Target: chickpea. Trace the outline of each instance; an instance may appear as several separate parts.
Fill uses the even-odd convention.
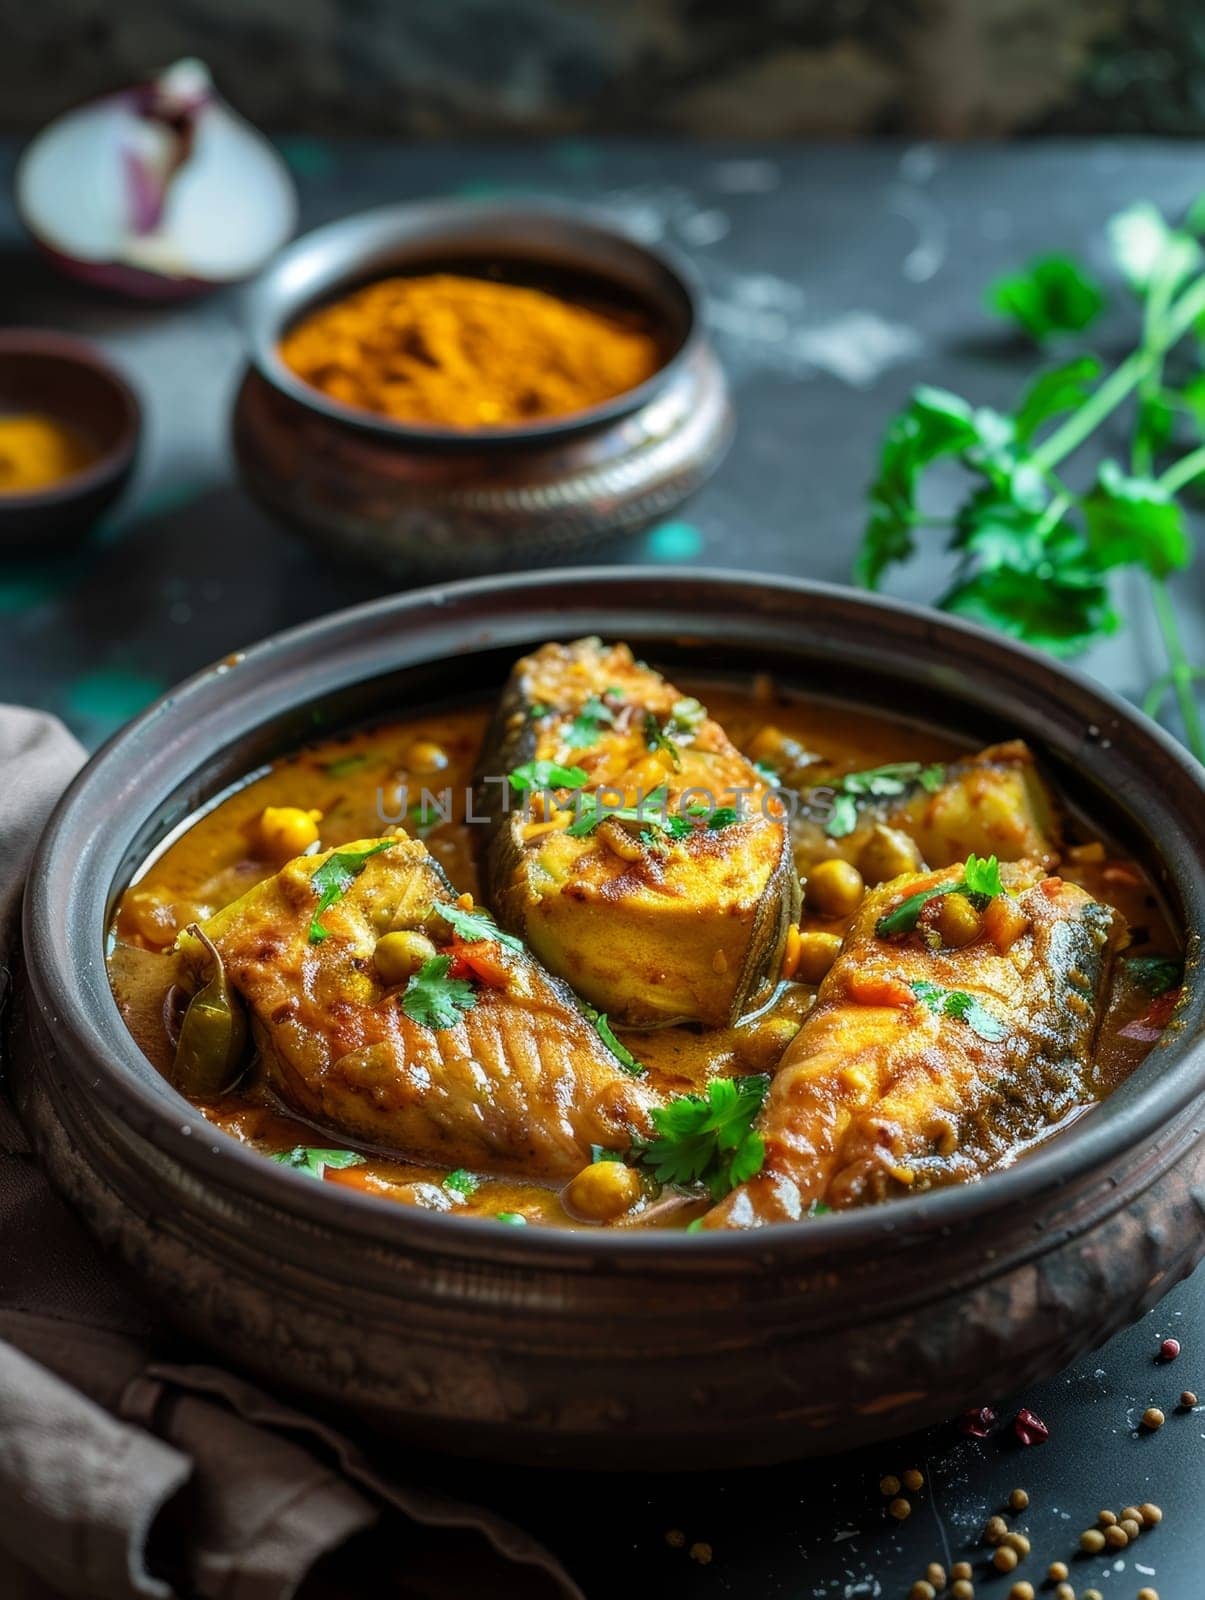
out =
[[[392,985],[403,983],[438,953],[429,937],[414,931],[402,930],[387,933],[377,942],[374,952],[374,963],[383,982]]]
[[[833,918],[849,916],[855,911],[863,898],[865,887],[862,875],[854,865],[836,858],[819,862],[809,873],[806,888],[806,901],[809,908],[819,915]]]
[[[320,810],[306,810],[289,806],[281,807],[267,806],[261,814],[258,825],[261,845],[271,859],[283,863],[305,853],[319,838],[318,824],[323,816]]]
[[[416,739],[409,747],[407,754],[408,764],[412,770],[422,773],[434,773],[444,770],[449,764],[449,758],[443,746],[432,740]]]
[[[941,897],[936,917],[936,925],[944,946],[959,949],[969,944],[979,937],[982,925],[980,915],[965,896],[951,893]]]
[[[614,1220],[627,1212],[640,1197],[642,1190],[639,1175],[621,1161],[600,1160],[582,1169],[563,1189],[562,1198],[567,1210],[582,1220],[601,1223]]]
[[[842,940],[835,934],[812,930],[800,930],[796,944],[794,966],[792,976],[799,981],[810,984],[819,984],[832,966],[841,948]]]
[[[858,865],[865,882],[876,885],[905,873],[914,872],[921,867],[920,851],[914,841],[900,830],[879,824],[874,829],[859,854]]]

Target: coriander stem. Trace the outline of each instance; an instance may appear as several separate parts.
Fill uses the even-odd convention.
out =
[[[1174,495],[1192,480],[1205,472],[1205,446],[1198,448],[1174,463],[1161,474],[1157,481],[1160,487],[1170,495]]]
[[[1198,760],[1205,762],[1205,732],[1202,727],[1201,714],[1193,687],[1196,674],[1187,656],[1180,633],[1178,621],[1166,582],[1152,575],[1149,580],[1154,608],[1171,668],[1170,676],[1184,725],[1187,744]]]

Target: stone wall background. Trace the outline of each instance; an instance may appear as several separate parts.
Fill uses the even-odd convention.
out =
[[[1205,0],[33,0],[0,0],[0,129],[29,131],[66,104],[139,76],[184,54],[200,55],[235,105],[264,126],[305,132],[390,134],[411,137],[623,133],[771,137],[903,134],[962,139],[1041,131],[1205,133]]]

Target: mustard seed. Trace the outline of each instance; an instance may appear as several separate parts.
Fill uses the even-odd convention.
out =
[[[1023,1532],[1015,1531],[1005,1535],[1002,1544],[1012,1549],[1021,1557],[1027,1556],[1030,1552],[1031,1546],[1028,1538]]]
[[[710,1544],[703,1542],[697,1542],[690,1547],[689,1554],[690,1558],[701,1565],[710,1564],[713,1558],[713,1551]]]
[[[1141,1531],[1141,1525],[1139,1521],[1133,1518],[1126,1517],[1121,1520],[1119,1526],[1126,1533],[1128,1538],[1132,1542],[1138,1538]]]
[[[1015,1569],[1019,1561],[1018,1553],[1011,1546],[1001,1545],[996,1550],[992,1559],[995,1570],[1005,1573],[1010,1572]]]
[[[1055,1561],[1048,1566],[1047,1576],[1050,1582],[1059,1582],[1067,1579],[1069,1575],[1069,1569],[1065,1563],[1060,1561]]]
[[[1082,1550],[1089,1554],[1095,1554],[1104,1549],[1106,1542],[1106,1533],[1097,1528],[1091,1528],[1084,1531],[1080,1537],[1080,1545]]]
[[[1149,1528],[1158,1524],[1163,1518],[1163,1512],[1157,1505],[1147,1502],[1140,1507],[1140,1515],[1145,1526]]]
[[[1116,1525],[1119,1519],[1115,1513],[1109,1510],[1103,1510],[1098,1513],[1098,1522],[1102,1528]]]
[[[939,1563],[933,1562],[926,1567],[926,1578],[938,1592],[945,1589],[947,1580],[946,1570]]]
[[[973,1570],[970,1562],[961,1561],[953,1564],[950,1570],[951,1578],[957,1581],[969,1581],[972,1577]]]
[[[1009,1505],[1012,1511],[1019,1512],[1027,1509],[1030,1503],[1030,1497],[1024,1489],[1016,1488],[1009,1494]]]
[[[1179,1402],[1180,1406],[1186,1409],[1190,1409],[1195,1408],[1198,1404],[1198,1397],[1196,1393],[1190,1390],[1186,1390],[1181,1393]]]
[[[1035,1600],[1035,1590],[1033,1584],[1024,1579],[1014,1584],[1009,1592],[1009,1600]]]
[[[1082,1600],[1103,1600],[1103,1596],[1099,1590],[1093,1588],[1084,1591]]]
[[[1129,1536],[1119,1525],[1108,1528],[1105,1533],[1105,1540],[1107,1545],[1115,1549],[1122,1549],[1127,1547],[1129,1543]]]
[[[1148,1586],[1141,1589],[1138,1593],[1137,1600],[1159,1600],[1157,1592],[1152,1588]]]
[[[1141,1420],[1144,1427],[1153,1431],[1161,1427],[1165,1421],[1165,1413],[1157,1407],[1152,1406],[1145,1411]]]
[[[1055,1600],[1076,1600],[1075,1591],[1069,1582],[1061,1582],[1054,1591]]]
[[[897,1497],[890,1502],[888,1509],[891,1516],[897,1520],[901,1521],[905,1520],[910,1516],[912,1509],[911,1503],[905,1498]]]
[[[952,1600],[974,1600],[975,1594],[973,1583],[968,1578],[960,1578],[953,1582],[950,1592]]]
[[[924,1486],[924,1476],[918,1469],[914,1468],[905,1471],[902,1475],[903,1486],[913,1492],[919,1491]]]
[[[897,1476],[889,1474],[881,1478],[879,1482],[879,1490],[884,1497],[891,1498],[899,1494],[901,1486],[900,1480]]]
[[[1119,1520],[1123,1525],[1126,1520],[1139,1521],[1141,1516],[1140,1510],[1136,1507],[1132,1506],[1125,1506],[1120,1513]]]
[[[686,1541],[685,1533],[681,1530],[676,1528],[672,1528],[666,1532],[665,1537],[666,1544],[672,1548],[684,1548]]]
[[[933,1585],[925,1580],[918,1580],[912,1584],[909,1593],[909,1600],[935,1600],[936,1591]]]
[[[998,1545],[1008,1532],[1008,1525],[1000,1515],[994,1515],[988,1519],[983,1532],[983,1541],[990,1545]]]

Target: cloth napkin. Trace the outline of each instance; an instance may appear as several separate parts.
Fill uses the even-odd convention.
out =
[[[192,1360],[116,1263],[106,1259],[50,1188],[11,1109],[0,1094],[0,1545],[17,1565],[0,1560],[7,1600],[186,1600],[332,1600],[355,1596],[513,1596],[525,1600],[584,1600],[581,1591],[547,1549],[499,1515],[409,1483],[378,1465],[371,1447],[289,1408],[234,1373]],[[0,1005],[11,982],[23,877],[31,850],[53,804],[85,756],[73,737],[51,716],[0,705]]]

